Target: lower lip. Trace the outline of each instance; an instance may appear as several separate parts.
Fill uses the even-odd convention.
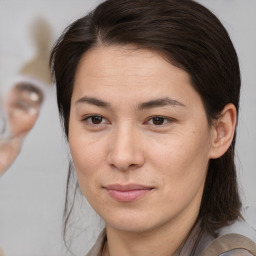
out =
[[[131,202],[143,196],[152,190],[150,189],[141,189],[133,190],[123,191],[117,190],[107,189],[107,191],[111,197],[118,201],[123,202]]]

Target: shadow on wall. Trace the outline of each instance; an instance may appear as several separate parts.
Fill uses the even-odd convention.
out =
[[[37,51],[36,56],[31,60],[24,64],[24,65],[21,70],[21,74],[38,80],[42,82],[46,85],[50,85],[52,81],[51,80],[51,76],[48,63],[49,61],[49,56],[51,44],[51,39],[52,37],[50,25],[46,22],[46,20],[42,18],[38,18],[33,24],[31,29],[32,37],[36,47]]]

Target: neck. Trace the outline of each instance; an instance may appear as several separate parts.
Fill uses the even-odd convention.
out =
[[[163,256],[178,256],[181,249],[188,235],[193,227],[196,220],[196,216],[188,222],[187,219],[183,221],[170,223],[168,226],[158,227],[155,228],[146,232],[129,232],[117,230],[107,226],[106,227],[108,241],[105,248],[103,256],[120,256],[118,255],[127,256],[156,256],[154,255]]]

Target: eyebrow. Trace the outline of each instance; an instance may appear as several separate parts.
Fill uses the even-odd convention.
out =
[[[140,104],[138,108],[139,108],[139,110],[149,109],[151,108],[167,106],[179,106],[184,107],[186,106],[182,103],[176,100],[172,99],[168,97],[164,97],[166,98],[154,99]]]
[[[144,102],[138,105],[138,109],[141,110],[149,109],[157,107],[170,106],[177,106],[186,107],[184,104],[176,100],[172,99],[168,97],[164,97],[166,98],[153,99],[146,102]],[[100,107],[106,108],[110,108],[111,104],[100,99],[93,97],[89,97],[85,96],[77,100],[75,104],[85,103],[93,105]]]
[[[110,103],[108,103],[100,99],[92,97],[88,97],[86,96],[84,97],[83,97],[78,100],[77,100],[75,104],[84,103],[86,103],[100,107],[108,108],[110,107]]]

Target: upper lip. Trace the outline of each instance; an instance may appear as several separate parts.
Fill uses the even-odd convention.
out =
[[[109,190],[124,191],[141,190],[148,190],[154,188],[149,186],[138,184],[110,184],[112,185],[108,185],[104,187]]]

